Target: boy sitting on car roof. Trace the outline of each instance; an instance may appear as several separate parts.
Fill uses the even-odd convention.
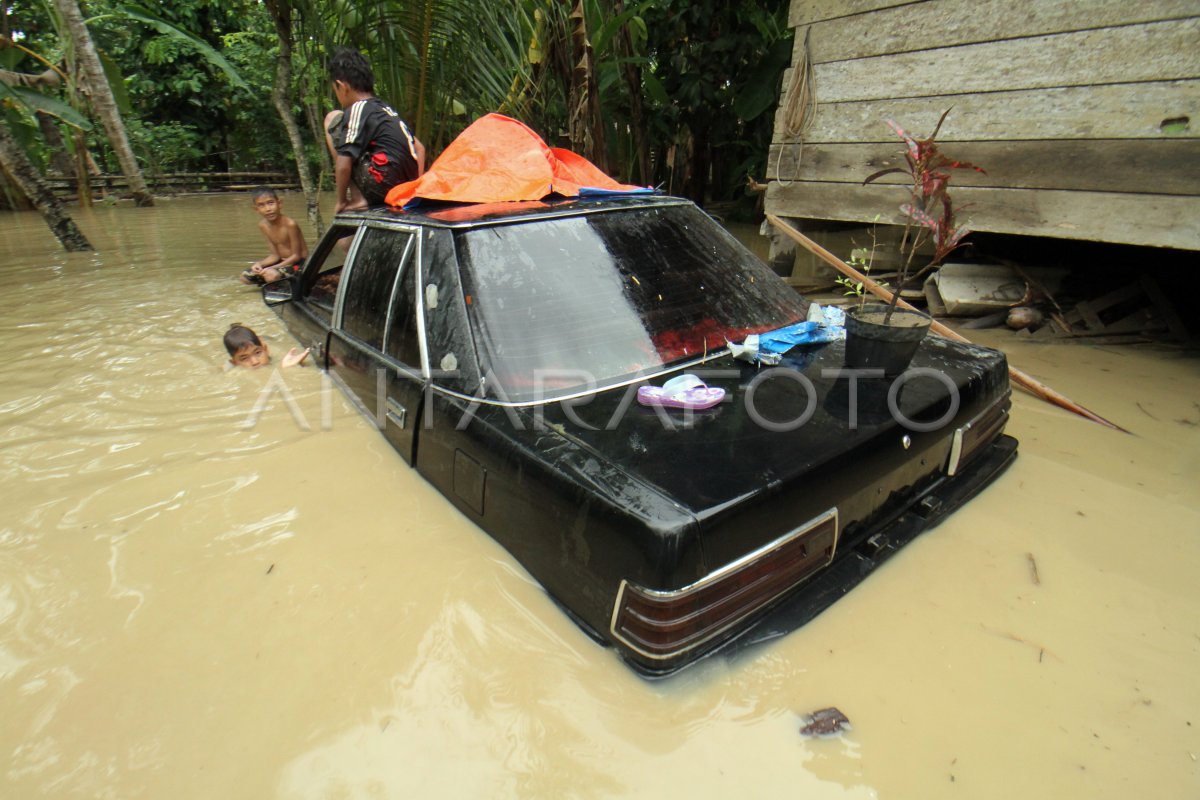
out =
[[[422,173],[425,154],[424,148],[395,110],[374,95],[374,75],[366,59],[354,49],[340,48],[334,54],[329,65],[329,73],[335,95],[343,110],[330,113],[325,120],[331,148],[336,152],[335,178],[336,194],[335,213],[383,204],[387,193],[394,185],[416,179]]]

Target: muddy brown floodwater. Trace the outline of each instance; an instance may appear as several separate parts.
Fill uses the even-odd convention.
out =
[[[248,198],[167,199],[154,209],[100,208],[79,217],[98,254],[64,255],[36,215],[0,215],[0,420],[0,797],[207,798],[516,797],[1103,798],[1200,797],[1200,364],[1167,350],[1030,345],[999,331],[975,338],[1005,347],[1013,363],[1134,432],[1118,434],[1017,393],[1010,431],[1021,440],[1021,456],[1001,479],[805,628],[733,660],[711,659],[665,682],[644,682],[579,631],[510,557],[418,478],[312,368],[283,373],[309,429],[299,426],[277,393],[252,428],[243,428],[272,373],[222,372],[221,334],[235,320],[264,333],[276,357],[293,343],[271,312],[232,276],[263,251]],[[800,736],[807,713],[833,706],[850,718],[851,728],[830,739]]]

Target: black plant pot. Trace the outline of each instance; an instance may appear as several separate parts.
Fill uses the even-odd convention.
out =
[[[846,331],[845,360],[846,366],[859,369],[883,369],[886,375],[897,375],[905,370],[928,331],[932,321],[926,314],[897,308],[887,324],[883,324],[889,307],[884,304],[867,304],[859,308],[849,309],[846,315]]]

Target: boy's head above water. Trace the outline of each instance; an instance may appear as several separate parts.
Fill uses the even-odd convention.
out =
[[[255,189],[252,194],[253,202],[256,211],[265,219],[271,221],[279,217],[282,202],[273,188],[263,186]]]
[[[269,349],[260,339],[256,333],[247,327],[234,323],[224,335],[224,344],[230,356],[230,363],[236,367],[256,368],[268,364],[270,360]]]

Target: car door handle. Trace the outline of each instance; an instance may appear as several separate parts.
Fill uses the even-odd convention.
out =
[[[386,403],[387,407],[386,415],[389,420],[398,427],[403,429],[406,421],[406,408],[392,398],[388,398]]]

